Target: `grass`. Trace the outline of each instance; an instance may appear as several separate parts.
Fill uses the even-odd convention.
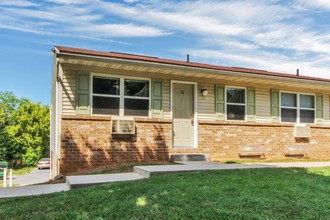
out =
[[[301,169],[258,169],[210,171],[151,177],[153,178],[129,182],[115,183],[77,189],[61,193],[39,196],[5,199],[0,199],[0,219],[330,219],[330,167],[323,168]]]
[[[35,169],[38,168],[34,166],[32,167],[19,167],[13,168],[13,175],[22,175],[27,174],[33,172],[31,171]],[[7,171],[7,175],[9,175],[9,169],[11,168],[8,168]],[[2,177],[2,176],[0,177],[1,179]]]
[[[292,158],[276,159],[265,159],[253,158],[237,159],[218,161],[216,162],[228,163],[226,164],[243,163],[268,163],[277,162],[275,163],[282,162],[287,162],[285,163],[292,162],[329,162],[329,160],[321,160],[308,158],[290,157]]]
[[[33,166],[35,167],[26,167],[14,168],[13,171],[13,175],[22,175],[27,174],[33,172],[31,171],[35,169],[38,167]]]

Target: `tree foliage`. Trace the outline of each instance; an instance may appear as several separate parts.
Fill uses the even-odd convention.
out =
[[[34,165],[41,157],[48,156],[49,144],[49,129],[50,125],[49,114],[50,114],[48,106],[43,106],[39,103],[34,103],[27,99],[19,99],[10,92],[0,92],[0,160],[5,160],[17,164],[21,163],[24,165]]]

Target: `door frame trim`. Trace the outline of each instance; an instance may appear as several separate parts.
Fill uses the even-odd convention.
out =
[[[171,80],[170,99],[170,116],[173,121],[173,111],[172,106],[173,108],[173,85],[174,83],[181,84],[188,84],[193,85],[194,95],[193,93],[194,105],[194,125],[193,132],[194,130],[193,139],[193,148],[198,148],[198,121],[197,102],[197,82],[186,81],[172,80]],[[173,146],[173,136],[172,138],[172,148],[175,148],[175,146]],[[173,123],[172,121],[172,123],[173,126]]]

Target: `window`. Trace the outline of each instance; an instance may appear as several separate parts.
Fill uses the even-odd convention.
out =
[[[296,122],[297,118],[297,94],[287,93],[281,93],[281,121],[284,122]]]
[[[281,93],[281,121],[283,122],[304,123],[314,123],[315,117],[315,96],[313,95],[302,94],[292,93]]]
[[[311,95],[308,95],[300,94],[300,123],[314,123],[315,117],[315,96]]]
[[[111,78],[93,77],[93,114],[100,114],[119,115],[120,97],[119,95],[120,91],[120,79],[118,78]]]
[[[149,104],[150,100],[149,87],[149,80],[145,80],[125,78],[119,78],[93,76],[93,96],[92,94],[93,109],[92,114],[104,114],[122,116],[149,116]]]
[[[245,89],[243,88],[235,88],[227,87],[226,90],[226,110],[227,120],[245,120],[246,103],[245,94]]]
[[[137,80],[125,79],[124,82],[124,96],[125,94],[124,103],[124,115],[139,116],[148,116],[149,108],[149,81],[143,80]]]

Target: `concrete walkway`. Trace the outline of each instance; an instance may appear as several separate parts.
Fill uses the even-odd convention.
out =
[[[30,173],[22,175],[14,175],[13,178],[13,184],[21,186],[28,185],[38,184],[48,182],[50,177],[50,171],[49,169],[45,169],[39,170],[37,168],[33,170]]]
[[[184,164],[172,165],[142,166],[138,166],[134,167],[135,173],[102,174],[95,175],[73,176],[67,176],[67,182],[62,184],[53,184],[32,186],[28,186],[9,188],[0,188],[0,198],[14,197],[36,195],[52,193],[69,190],[72,188],[90,185],[95,185],[99,184],[123,181],[129,181],[147,178],[157,175],[161,175],[173,173],[191,172],[207,170],[219,170],[240,169],[263,168],[294,168],[321,167],[330,166],[330,162],[301,162],[279,163],[265,163],[243,164],[229,164],[210,162],[185,162]]]
[[[147,178],[152,176],[168,174],[173,173],[178,173],[199,171],[208,170],[221,170],[240,169],[263,168],[295,168],[302,167],[300,168],[315,167],[319,167],[330,166],[330,162],[295,162],[273,163],[253,163],[235,164],[237,163],[230,164],[211,162],[206,162],[185,162],[181,165],[167,165],[145,166],[135,166],[134,169],[135,172]]]
[[[5,188],[0,188],[0,198],[4,198],[17,197],[26,196],[37,195],[46,194],[64,191],[68,191],[69,189],[68,185],[65,183],[61,183],[63,184],[54,184],[40,185],[28,186]]]

